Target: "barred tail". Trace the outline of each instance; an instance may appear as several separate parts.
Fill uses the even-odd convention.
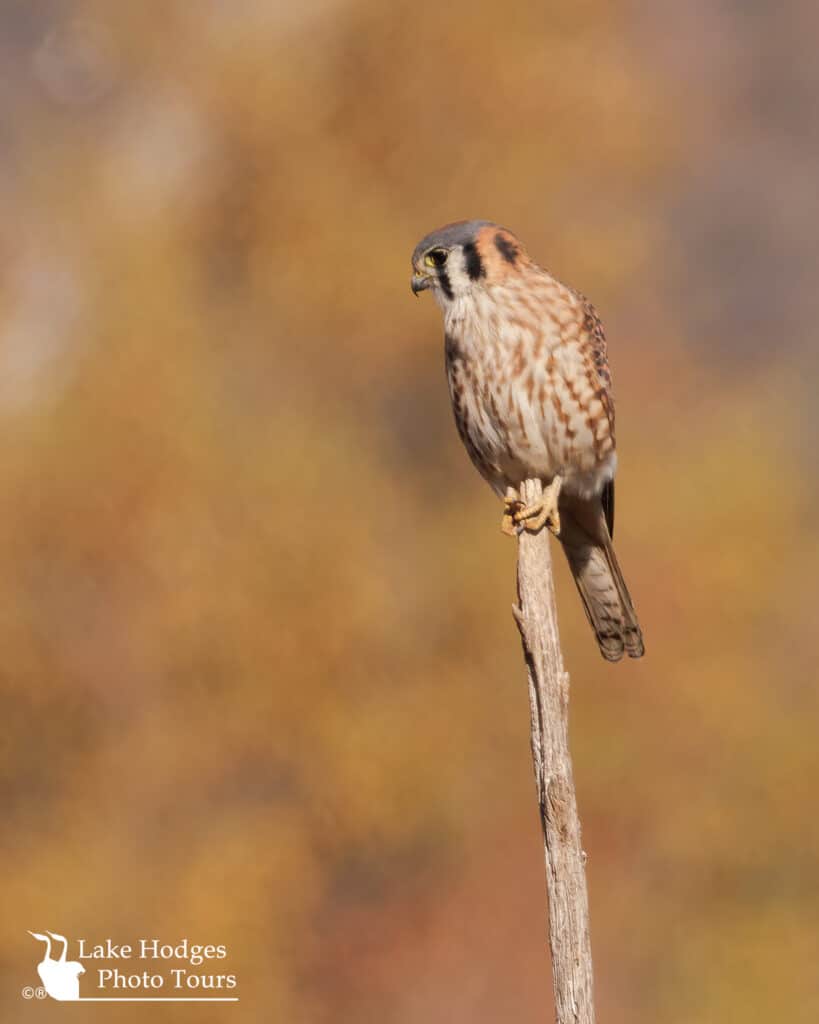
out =
[[[618,662],[626,652],[630,657],[639,658],[644,654],[643,638],[634,607],[617,561],[600,498],[588,500],[570,499],[561,510],[561,527],[560,538],[587,615],[604,659]]]

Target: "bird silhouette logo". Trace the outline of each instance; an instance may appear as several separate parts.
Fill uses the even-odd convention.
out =
[[[67,960],[68,941],[66,937],[50,932],[45,935],[28,931],[37,940],[44,943],[46,948],[43,958],[37,967],[37,971],[47,994],[57,1001],[76,1001],[80,999],[79,988],[79,976],[86,971],[80,962]],[[62,943],[62,952],[58,960],[52,957],[52,939],[56,943]]]

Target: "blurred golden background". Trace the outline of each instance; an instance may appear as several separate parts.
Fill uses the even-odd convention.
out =
[[[572,741],[589,876],[598,1015],[606,1024],[814,1024],[819,1017],[819,826],[817,822],[817,370],[817,8],[812,4],[544,2],[379,3],[375,0],[139,2],[7,0],[0,7],[0,396],[3,893],[0,1017],[222,1022],[485,1022],[551,1019],[541,843],[530,762],[525,674],[513,619],[514,546],[499,534],[499,505],[460,449],[446,393],[439,311],[409,293],[410,253],[422,234],[454,218],[488,217],[516,230],[537,260],[592,297],[606,322],[618,404],[618,553],[646,631],[647,658],[613,667],[602,662],[561,559],[557,589],[566,658],[573,680]],[[27,929],[126,942],[145,937],[227,945],[241,1004],[45,1010],[20,998],[41,951]]]

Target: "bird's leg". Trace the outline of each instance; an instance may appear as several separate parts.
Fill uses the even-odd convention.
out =
[[[515,514],[524,506],[518,493],[511,485],[507,490],[504,499],[504,511],[501,523],[501,531],[505,534],[512,537],[516,537],[520,529],[515,524]]]
[[[562,482],[562,478],[557,474],[548,487],[544,489],[540,498],[531,505],[517,508],[512,515],[513,523],[517,524],[523,529],[533,532],[539,531],[544,525],[548,524],[550,530],[558,537],[560,532],[560,521],[558,509],[558,500]]]

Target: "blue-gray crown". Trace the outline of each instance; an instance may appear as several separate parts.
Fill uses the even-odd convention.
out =
[[[448,249],[460,245],[462,246],[474,241],[479,230],[493,223],[485,220],[471,220],[452,223],[430,233],[419,242],[413,253],[413,263],[428,250],[437,247]]]

